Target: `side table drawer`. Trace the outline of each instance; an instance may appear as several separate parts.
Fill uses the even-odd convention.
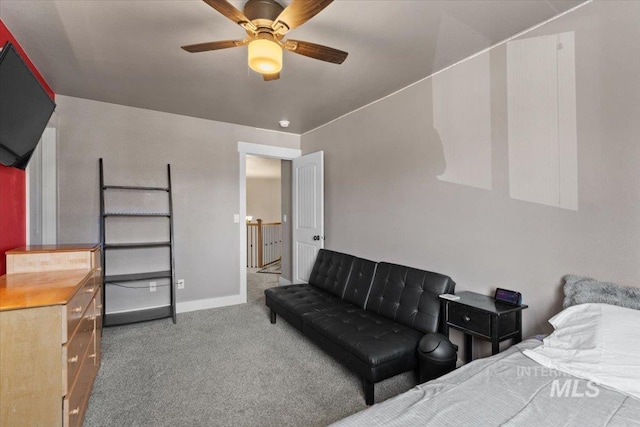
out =
[[[480,334],[487,337],[491,337],[491,315],[468,307],[456,304],[449,304],[448,310],[448,323],[455,327],[459,327],[466,330]]]

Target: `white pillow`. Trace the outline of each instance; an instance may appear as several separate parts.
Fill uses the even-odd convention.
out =
[[[525,355],[546,367],[554,369],[616,389],[624,393],[640,398],[640,311],[606,304],[581,304],[567,308],[549,320],[556,330],[543,340],[543,345],[533,349],[524,351]]]

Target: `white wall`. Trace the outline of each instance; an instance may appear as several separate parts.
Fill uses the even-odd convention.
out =
[[[262,130],[248,127],[57,95],[59,123],[58,143],[59,209],[59,243],[99,242],[99,204],[98,159],[104,157],[106,182],[110,184],[149,185],[166,185],[166,164],[171,163],[174,198],[175,260],[177,278],[184,278],[187,286],[177,294],[177,302],[208,300],[240,294],[239,255],[240,224],[233,223],[233,215],[239,212],[239,165],[237,147],[238,141],[294,148],[299,148],[300,137],[296,135]]]
[[[577,211],[510,198],[507,62],[507,48],[504,44],[460,67],[443,72],[457,74],[462,67],[486,76],[487,99],[477,87],[478,74],[466,74],[473,85],[465,84],[464,72],[460,84],[439,85],[450,80],[430,78],[389,97],[302,136],[302,153],[325,150],[326,247],[378,261],[383,260],[448,274],[457,282],[457,290],[469,290],[492,295],[497,286],[521,291],[529,308],[524,313],[524,335],[550,331],[546,321],[561,308],[563,275],[573,273],[640,287],[640,187],[637,180],[640,169],[640,57],[637,53],[637,41],[640,37],[640,2],[595,2],[521,37],[528,38],[575,32],[575,69],[577,153]],[[488,108],[489,128],[480,119],[486,112],[464,113],[433,111],[441,106],[456,107],[457,102],[441,103],[442,97],[457,100],[470,93],[468,101],[478,108]],[[489,135],[488,157],[447,156],[447,148],[486,143],[484,135]],[[470,174],[457,167],[455,176],[443,174],[443,168],[461,158],[468,168],[482,168]],[[439,133],[436,128],[448,123],[464,129]],[[535,128],[537,117],[529,113],[530,124]],[[468,138],[449,141],[449,135]],[[567,117],[557,117],[565,125]]]
[[[281,222],[281,180],[278,178],[269,178],[247,177],[246,184],[247,206],[247,215],[253,217],[252,223],[258,219],[262,219],[264,223]]]

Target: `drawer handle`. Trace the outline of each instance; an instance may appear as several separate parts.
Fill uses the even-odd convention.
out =
[[[96,357],[96,353],[91,353],[93,354],[90,354],[86,357],[90,358],[94,358]]]
[[[464,315],[462,319],[465,323],[468,323],[471,319],[468,315]]]
[[[96,316],[94,315],[91,316],[90,317],[89,315],[88,320],[93,321],[96,319]]]
[[[78,407],[74,409],[69,412],[70,415],[77,415],[79,414],[79,410],[80,408]]]
[[[86,293],[92,293],[94,292],[94,288],[92,286],[91,288],[87,288],[85,292]]]
[[[78,355],[76,355],[68,359],[68,362],[71,363],[77,363],[78,361]]]
[[[80,313],[82,311],[82,307],[80,306],[77,307],[71,310],[72,313]]]

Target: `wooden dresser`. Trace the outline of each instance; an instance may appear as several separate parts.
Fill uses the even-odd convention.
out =
[[[93,383],[100,365],[102,325],[102,276],[100,247],[96,245],[54,245],[22,247],[7,252],[7,275],[0,277],[0,426],[81,426]]]

